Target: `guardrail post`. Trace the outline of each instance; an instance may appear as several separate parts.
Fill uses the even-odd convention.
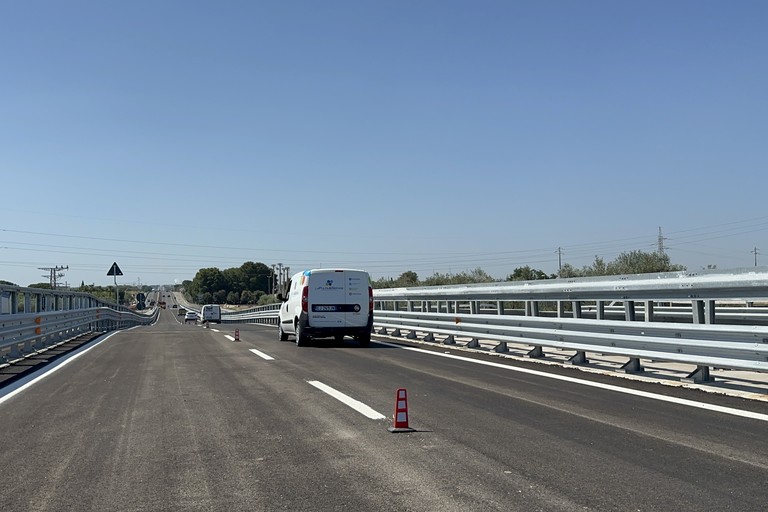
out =
[[[597,300],[596,303],[596,319],[601,320],[605,319],[605,301],[601,300]]]
[[[470,301],[469,306],[470,304],[470,315],[474,315],[478,314],[479,309],[479,305],[478,301]]]
[[[565,302],[558,300],[557,303],[557,314],[558,318],[561,318],[566,316]]]
[[[526,301],[526,316],[531,316],[536,317],[540,316],[539,313],[539,305],[538,301]]]
[[[495,347],[494,347],[493,351],[497,353],[504,353],[508,352],[508,347],[507,342],[501,342]]]
[[[442,343],[445,345],[456,345],[454,335],[450,334],[452,335],[449,335],[444,339]]]
[[[708,324],[712,324],[716,323],[715,320],[715,312],[716,306],[714,300],[706,300],[705,303],[705,322]]]
[[[582,301],[572,301],[573,318],[583,318],[582,309]]]
[[[705,323],[705,308],[704,301],[700,300],[693,300],[692,304],[693,324],[701,324]]]
[[[625,313],[625,321],[636,321],[636,316],[635,301],[631,300],[627,300],[629,301],[624,301]]]
[[[645,316],[644,320],[648,322],[653,322],[654,320],[654,301],[652,300],[647,300],[649,301],[645,301]]]
[[[497,311],[498,315],[504,315],[505,313],[504,301],[497,301]]]

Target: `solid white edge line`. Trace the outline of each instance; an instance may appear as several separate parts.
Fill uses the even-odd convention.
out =
[[[58,361],[51,367],[47,368],[43,368],[32,374],[9,386],[7,393],[0,395],[0,404],[1,404],[30,387],[44,378],[49,376],[97,346],[106,341],[114,335],[123,331],[114,331],[102,339],[90,345],[85,348],[76,349],[71,355],[65,357]],[[134,327],[125,330],[135,329]]]
[[[382,420],[387,418],[363,403],[356,400],[318,381],[306,381],[311,385],[324,392],[372,420]]]
[[[768,422],[768,414],[759,413],[711,404],[632,389],[560,375],[488,361],[484,361],[457,355],[435,352],[423,349],[382,342],[378,342],[386,345],[403,349],[441,357],[499,368],[553,379],[617,392],[697,408],[719,412],[726,414],[764,421]]]
[[[256,349],[249,349],[250,351],[251,352],[262,358],[266,360],[274,360],[274,358]]]
[[[233,341],[236,339],[233,336],[229,335],[225,335],[225,338],[230,339],[228,340]]]

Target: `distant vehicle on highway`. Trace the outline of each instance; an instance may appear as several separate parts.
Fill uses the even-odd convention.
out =
[[[178,308],[178,316],[183,316],[187,313],[186,309],[182,308]]]
[[[297,345],[304,345],[312,338],[334,337],[338,341],[342,341],[345,335],[353,336],[362,346],[369,346],[373,324],[373,295],[369,275],[366,271],[351,269],[313,269],[295,274],[288,283],[287,296],[278,293],[277,298],[284,302],[279,311],[278,337],[282,341],[288,340],[288,334],[294,334]]]
[[[174,308],[178,308],[178,305],[176,304],[174,304],[170,307]]]
[[[197,313],[193,311],[187,311],[185,314],[184,318],[184,322],[185,324],[191,321],[191,322],[196,323],[196,322],[198,318]]]
[[[202,306],[200,322],[221,323],[221,310],[219,304],[209,304]]]

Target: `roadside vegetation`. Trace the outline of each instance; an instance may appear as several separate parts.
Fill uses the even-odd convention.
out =
[[[607,263],[601,258],[596,256],[592,265],[577,268],[567,263],[562,266],[558,273],[548,274],[541,270],[526,266],[516,268],[502,281],[524,281],[563,278],[587,277],[680,271],[687,270],[684,266],[671,263],[668,255],[655,252],[632,251],[620,254],[615,260]],[[403,272],[398,278],[382,278],[373,282],[374,288],[387,288],[446,285],[480,283],[498,281],[479,268],[467,272],[442,274],[436,273],[422,281],[414,271]]]

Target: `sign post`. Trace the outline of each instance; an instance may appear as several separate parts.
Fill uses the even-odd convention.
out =
[[[116,278],[118,275],[122,276],[123,274],[116,262],[113,262],[113,264],[107,273],[107,276],[114,276],[114,280],[116,296],[116,306],[119,306],[119,295]]]

